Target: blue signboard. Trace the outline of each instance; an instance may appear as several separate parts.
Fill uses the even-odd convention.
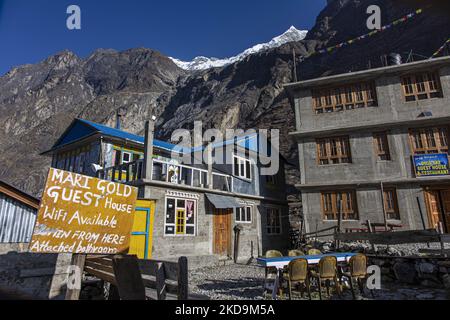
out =
[[[417,155],[413,157],[414,164],[416,175],[416,177],[422,177],[439,176],[450,175],[449,159],[447,154],[427,154],[425,155]]]

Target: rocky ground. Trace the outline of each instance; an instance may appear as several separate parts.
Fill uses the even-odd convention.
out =
[[[239,264],[210,268],[204,268],[191,272],[190,277],[190,284],[191,292],[197,294],[205,295],[214,300],[251,300],[270,299],[270,295],[263,292],[264,273],[264,269],[259,267],[255,264],[248,265]],[[382,285],[382,290],[375,291],[373,297],[368,291],[362,296],[358,294],[357,299],[372,300],[446,300],[450,299],[450,291],[443,288],[429,288],[411,285],[407,285],[389,282]],[[331,292],[331,297],[327,297],[324,293],[324,299],[338,299],[351,300],[352,296],[350,291],[346,290],[341,298]],[[319,299],[316,289],[313,289],[312,298]],[[300,295],[296,294],[293,299],[302,299]]]

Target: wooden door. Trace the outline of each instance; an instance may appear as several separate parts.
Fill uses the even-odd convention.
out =
[[[155,203],[154,201],[138,200],[136,203],[135,213],[133,227],[130,239],[130,243],[129,254],[133,255],[137,255],[139,259],[150,259],[152,255],[153,237],[154,213]]]
[[[233,209],[215,209],[214,212],[214,247],[214,254],[226,256],[231,256],[231,220]]]
[[[428,212],[430,227],[433,228],[437,228],[439,227],[439,223],[442,222],[442,216],[440,208],[440,206],[439,191],[435,190],[437,191],[426,191],[428,203]]]
[[[450,190],[448,189],[446,190],[441,191],[441,194],[444,212],[444,218],[445,220],[444,225],[444,230],[446,224],[446,232],[449,233],[450,231]]]

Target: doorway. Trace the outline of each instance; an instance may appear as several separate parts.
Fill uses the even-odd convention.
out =
[[[231,224],[233,209],[214,209],[214,217],[213,222],[214,238],[213,240],[214,254],[231,257]]]
[[[443,230],[444,232],[449,233],[450,231],[450,189],[434,188],[425,192],[427,203],[427,207],[429,223],[432,228],[438,229],[440,224],[442,224]]]

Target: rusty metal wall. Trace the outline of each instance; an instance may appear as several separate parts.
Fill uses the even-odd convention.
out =
[[[0,193],[0,243],[26,243],[30,241],[34,226],[35,223],[37,210],[29,207],[6,195]]]

